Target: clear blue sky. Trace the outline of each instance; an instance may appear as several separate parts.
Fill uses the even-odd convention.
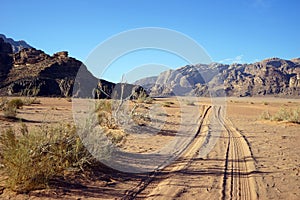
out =
[[[50,54],[58,51],[67,50],[71,56],[83,61],[87,58],[90,52],[99,44],[111,36],[130,29],[145,27],[161,27],[175,30],[184,33],[198,42],[207,52],[211,57],[213,61],[230,63],[235,62],[252,62],[270,57],[277,57],[288,59],[300,56],[300,39],[299,35],[300,29],[299,17],[300,1],[296,0],[227,0],[141,0],[94,0],[68,1],[54,0],[50,1],[30,0],[1,0],[0,33],[17,40],[23,39],[33,46]],[[176,68],[184,65],[185,61],[170,55],[157,55],[157,52],[148,52],[144,60],[140,57],[135,62],[133,56],[119,60],[110,72],[103,77],[113,81],[120,79],[121,74],[130,71],[130,67],[152,62]],[[89,66],[93,73],[97,75],[97,70]]]

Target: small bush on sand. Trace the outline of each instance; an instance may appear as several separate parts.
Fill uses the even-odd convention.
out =
[[[187,100],[186,105],[191,106],[195,106],[195,103],[192,101],[188,101]]]
[[[269,105],[269,103],[267,102],[263,102],[263,105]]]
[[[16,107],[7,107],[9,106],[6,107],[3,109],[4,117],[9,118],[15,118],[17,115],[17,111]]]
[[[3,166],[4,171],[8,178],[7,181],[7,186],[13,190],[19,192],[27,192],[31,190],[43,188],[47,187],[50,180],[58,176],[63,176],[64,171],[70,168],[75,168],[82,171],[86,165],[92,162],[93,158],[86,149],[77,135],[74,127],[70,125],[58,125],[51,127],[42,127],[29,131],[27,127],[23,125],[18,136],[17,131],[11,128],[2,132],[0,136],[0,161]]]
[[[117,129],[118,127],[116,121],[113,116],[112,113],[112,101],[110,100],[98,100],[96,104],[96,110],[95,108],[98,118],[99,124],[103,127],[107,128],[108,129]]]
[[[24,104],[22,100],[19,98],[15,98],[17,99],[11,99],[7,104],[8,107],[16,107],[14,108],[18,109],[22,108]]]
[[[24,105],[28,106],[34,104],[39,104],[42,102],[40,100],[35,97],[33,98],[29,97],[25,97],[27,98],[24,98],[23,103],[24,101]]]
[[[1,97],[0,100],[0,110],[3,110],[4,108],[7,104],[9,100],[5,97]]]
[[[147,94],[146,93],[142,93],[138,96],[137,101],[139,103],[141,103],[152,104],[153,100],[151,97],[147,96]]]
[[[267,111],[268,112],[263,112],[261,116],[260,117],[261,119],[275,121],[285,121],[289,122],[296,123],[300,124],[300,108],[292,110],[292,109],[281,108],[280,110],[273,115],[272,115]]]
[[[271,115],[270,115],[269,111],[265,111],[260,115],[260,119],[265,120],[270,120],[271,119]]]
[[[172,104],[173,106],[174,102],[166,101],[168,102],[164,102],[163,105],[163,107],[171,107]]]
[[[15,118],[17,115],[17,109],[23,108],[22,107],[24,104],[22,100],[18,98],[16,99],[6,100],[2,100],[1,103],[1,110],[3,110],[4,116],[4,117],[9,118]]]

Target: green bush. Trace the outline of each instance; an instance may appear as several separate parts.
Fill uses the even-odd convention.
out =
[[[25,125],[22,126],[20,135],[18,135],[14,129],[8,129],[2,132],[0,138],[0,153],[1,163],[4,167],[4,171],[8,178],[7,181],[7,186],[13,190],[19,192],[27,192],[31,190],[43,188],[47,187],[51,179],[58,176],[63,176],[63,172],[71,168],[75,168],[82,171],[86,165],[92,162],[93,158],[83,145],[79,137],[77,136],[75,127],[70,125],[61,125],[63,124],[50,127],[45,126],[29,131]]]

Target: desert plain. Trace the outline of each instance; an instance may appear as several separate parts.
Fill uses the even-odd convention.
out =
[[[282,120],[268,120],[264,115],[274,116],[281,110],[293,112],[300,108],[300,99],[290,99],[270,97],[226,97],[222,105],[215,104],[208,98],[191,98],[187,97],[183,100],[177,96],[169,98],[155,98],[151,104],[142,103],[141,112],[152,119],[151,123],[160,128],[156,133],[147,133],[146,129],[127,129],[117,146],[123,151],[140,154],[147,154],[165,147],[176,137],[184,137],[185,132],[192,138],[174,160],[167,165],[154,171],[143,173],[131,173],[113,169],[109,167],[98,169],[94,167],[93,172],[88,174],[84,172],[63,178],[50,184],[48,188],[39,189],[24,193],[17,193],[6,188],[5,183],[6,177],[1,175],[0,185],[1,189],[0,199],[157,199],[280,199],[300,199],[300,147],[300,124]],[[46,98],[38,97],[39,103],[25,106],[17,110],[17,119],[6,119],[0,111],[0,130],[3,131],[10,127],[20,129],[22,123],[26,124],[29,129],[43,124],[74,123],[72,99],[60,98]],[[139,123],[136,127],[147,127],[147,124]],[[180,136],[176,134],[180,130]]]

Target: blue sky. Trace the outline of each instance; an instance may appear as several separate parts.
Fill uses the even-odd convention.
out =
[[[281,0],[231,0],[225,1],[219,0],[108,0],[62,1],[58,0],[48,1],[31,0],[27,1],[19,0],[1,0],[0,32],[17,40],[23,39],[33,46],[50,54],[58,51],[67,50],[71,56],[83,61],[88,58],[89,54],[102,42],[114,35],[127,30],[145,27],[161,27],[175,30],[192,38],[204,48],[213,61],[229,63],[236,62],[252,62],[271,57],[277,57],[288,59],[299,57],[300,47],[299,30],[300,32],[299,15],[300,1],[296,0],[285,1]],[[168,68],[176,68],[186,64],[186,61],[179,58],[174,55],[152,51],[134,54],[118,59],[105,74],[99,74],[94,66],[87,66],[96,75],[112,81],[118,81],[122,75],[127,73],[137,66],[153,63],[157,63]]]

